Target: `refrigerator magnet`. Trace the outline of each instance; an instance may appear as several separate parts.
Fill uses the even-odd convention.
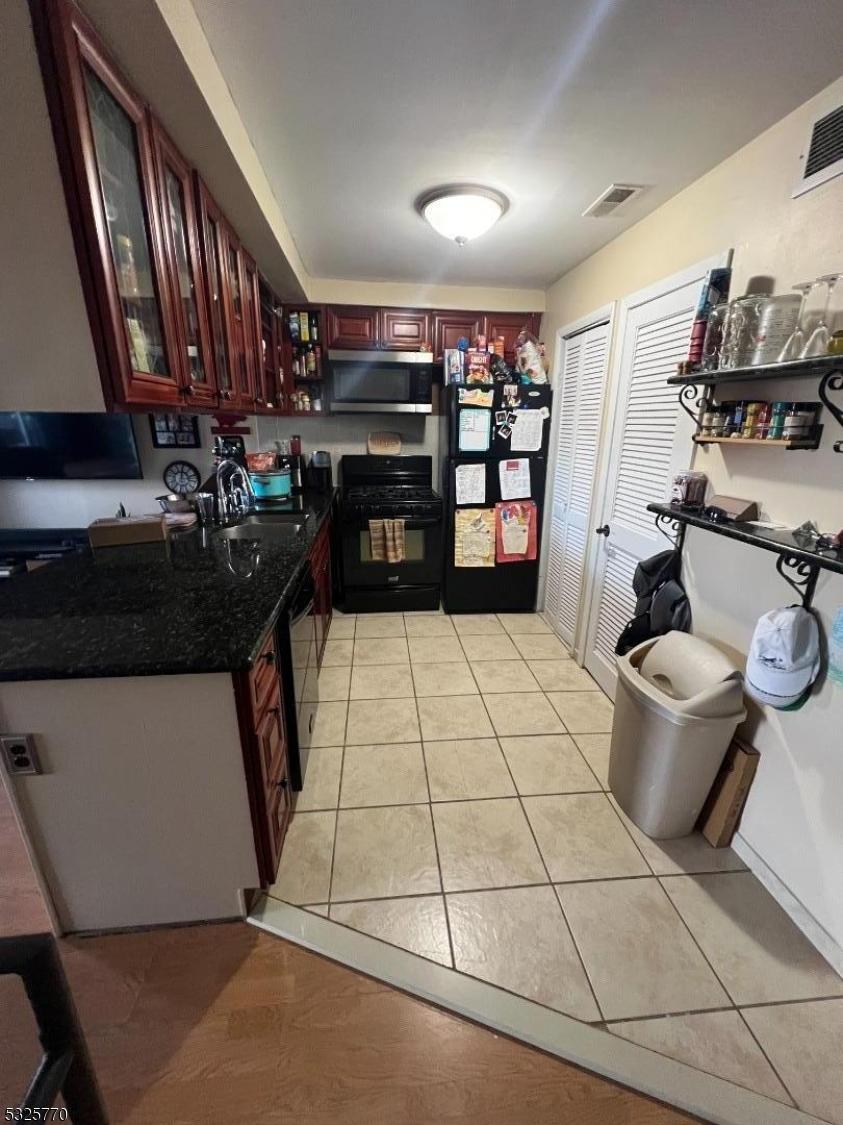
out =
[[[497,426],[503,426],[507,421],[507,412],[504,410],[500,410],[495,412],[495,421]]]
[[[498,429],[498,434],[501,439],[506,440],[510,438],[512,431],[511,427],[507,424],[502,426]]]

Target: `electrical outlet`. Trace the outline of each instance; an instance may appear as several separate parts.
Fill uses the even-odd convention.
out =
[[[43,773],[35,742],[34,736],[30,734],[22,735],[0,735],[0,746],[6,771],[11,775],[37,775]]]

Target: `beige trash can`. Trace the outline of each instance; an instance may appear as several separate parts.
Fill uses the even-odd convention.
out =
[[[683,632],[673,632],[642,643],[617,660],[618,673],[609,768],[609,787],[623,810],[640,829],[653,838],[675,838],[691,833],[737,726],[745,717],[741,672],[713,645]]]

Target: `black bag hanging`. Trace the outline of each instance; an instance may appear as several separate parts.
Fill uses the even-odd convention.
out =
[[[624,655],[639,643],[674,630],[689,632],[691,627],[691,613],[688,598],[680,579],[681,557],[679,550],[667,550],[640,562],[634,573],[632,585],[637,598],[634,617],[628,622],[618,639],[615,650],[617,655]]]

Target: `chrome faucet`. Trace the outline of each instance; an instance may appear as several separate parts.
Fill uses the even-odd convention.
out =
[[[236,461],[230,458],[221,461],[216,470],[216,478],[219,514],[220,521],[224,522],[233,517],[246,514],[255,503],[255,493],[248,470]]]

